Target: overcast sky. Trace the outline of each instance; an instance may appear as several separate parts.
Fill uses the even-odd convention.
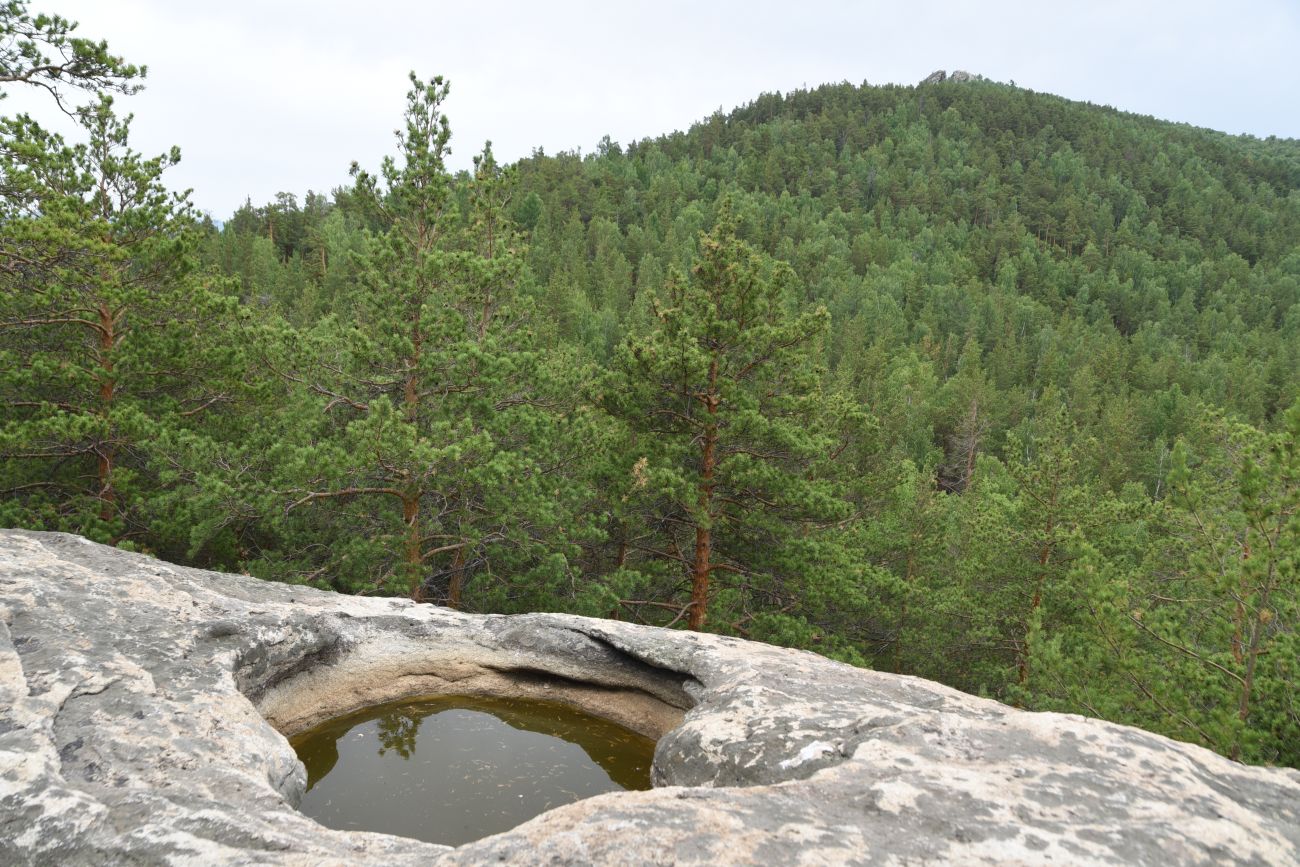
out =
[[[79,35],[107,39],[114,52],[149,68],[146,91],[122,103],[135,114],[135,148],[151,155],[177,143],[184,159],[167,177],[172,188],[192,187],[195,204],[222,220],[248,196],[260,204],[279,192],[327,191],[345,182],[351,160],[372,168],[392,147],[410,71],[449,78],[454,167],[464,167],[489,137],[500,159],[513,161],[535,149],[590,151],[605,133],[622,143],[687,127],[719,108],[728,110],[762,93],[836,81],[914,83],[936,69],[963,69],[1020,86],[1234,133],[1300,138],[1300,86],[1295,64],[1300,38],[1300,0],[981,0],[675,2],[463,2],[358,0],[30,0],[31,7],[81,21]],[[42,105],[14,97],[0,105],[5,114]]]

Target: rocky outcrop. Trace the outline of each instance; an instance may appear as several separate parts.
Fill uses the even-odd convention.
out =
[[[359,598],[178,567],[62,535],[0,531],[0,862],[7,864],[384,864],[905,864],[1300,863],[1300,772],[1250,767],[1142,731],[1074,716],[1022,712],[925,681],[856,669],[807,653],[729,639],[569,616],[473,616],[397,600]],[[305,774],[284,736],[321,718],[385,699],[426,693],[543,694],[607,715],[659,737],[651,791],[607,794],[549,812],[509,832],[454,849],[389,836],[327,830],[295,811]]]
[[[972,81],[976,80],[976,76],[969,72],[964,70],[956,70],[949,74],[944,70],[937,70],[921,81],[922,85],[943,83],[945,81],[959,83]]]

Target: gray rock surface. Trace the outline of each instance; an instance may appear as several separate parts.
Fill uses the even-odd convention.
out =
[[[947,75],[944,70],[936,70],[924,79],[922,80],[921,84],[935,84],[945,81]]]
[[[1300,864],[1300,771],[1251,767],[1135,729],[1067,715],[1022,712],[921,680],[856,669],[807,653],[729,639],[569,616],[482,617],[394,600],[357,598],[178,567],[62,535],[0,531],[0,864],[153,864],[397,865],[528,864]],[[654,765],[655,790],[604,795],[548,812],[510,831],[455,849],[385,835],[327,830],[294,810],[306,777],[285,737],[325,717],[394,697],[434,693],[545,695],[595,710],[660,738]]]

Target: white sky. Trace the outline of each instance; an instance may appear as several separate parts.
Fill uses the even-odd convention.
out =
[[[392,147],[392,130],[399,126],[409,70],[451,79],[452,167],[466,167],[488,137],[503,162],[526,156],[535,148],[590,151],[605,133],[622,143],[687,127],[720,107],[728,111],[762,93],[834,81],[915,83],[935,69],[962,69],[1026,87],[1234,133],[1300,138],[1300,80],[1294,64],[1300,42],[1300,0],[903,0],[748,2],[461,2],[382,0],[29,0],[33,11],[52,11],[81,22],[78,35],[107,39],[114,52],[149,68],[146,91],[121,103],[135,114],[134,146],[149,155],[179,144],[184,161],[167,176],[172,188],[192,187],[194,203],[223,220],[248,196],[262,204],[278,192],[326,191],[348,182],[347,167],[353,159],[372,169]],[[48,106],[18,94],[0,104],[4,114],[26,109],[48,118]]]

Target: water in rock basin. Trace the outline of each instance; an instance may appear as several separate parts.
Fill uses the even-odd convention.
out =
[[[331,829],[383,832],[456,846],[513,827],[549,809],[601,793],[629,789],[648,789],[655,742],[613,723],[555,703],[520,699],[437,697],[377,706],[324,724],[291,740],[308,773],[308,789],[298,809]]]

